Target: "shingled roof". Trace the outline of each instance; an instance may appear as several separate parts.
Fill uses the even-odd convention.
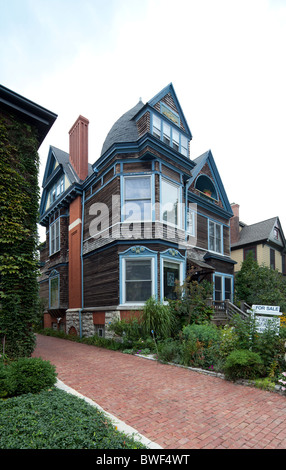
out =
[[[240,232],[239,241],[232,244],[232,248],[252,243],[262,242],[263,240],[267,240],[270,236],[275,223],[276,223],[277,217],[273,217],[273,218],[250,225],[244,225]]]
[[[102,155],[114,145],[118,143],[135,142],[138,140],[139,136],[137,128],[136,123],[133,119],[134,117],[144,106],[143,102],[139,101],[136,106],[135,106],[125,113],[116,121],[107,135],[102,148],[101,155]]]

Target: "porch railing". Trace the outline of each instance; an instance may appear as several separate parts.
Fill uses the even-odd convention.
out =
[[[248,319],[248,315],[249,316],[247,312],[241,309],[228,300],[223,300],[225,301],[213,301],[214,315],[214,320],[224,320],[222,319],[230,320],[235,314],[239,314],[244,320]],[[246,309],[247,309],[251,308],[249,306],[245,304]]]

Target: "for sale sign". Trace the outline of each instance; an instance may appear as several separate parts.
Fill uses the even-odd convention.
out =
[[[279,306],[256,305],[252,305],[252,311],[255,316],[255,323],[257,332],[262,333],[268,328],[270,327],[279,335],[280,320],[279,316],[281,315]]]

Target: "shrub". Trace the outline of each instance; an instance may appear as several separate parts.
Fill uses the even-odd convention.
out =
[[[167,339],[163,341],[161,341],[158,345],[158,359],[164,362],[166,362],[181,363],[182,359],[182,352],[181,343],[172,339]]]
[[[174,321],[174,317],[168,305],[161,303],[152,297],[146,301],[143,312],[142,319],[142,325],[143,331],[147,336],[151,336],[151,331],[153,331],[157,338],[161,338],[162,339],[170,337],[173,331]]]
[[[230,380],[245,379],[254,379],[262,376],[264,372],[263,361],[257,353],[247,350],[233,350],[227,358],[225,363],[224,368],[225,377]]]
[[[169,301],[172,312],[179,321],[180,325],[180,328],[188,324],[197,323],[202,323],[203,321],[210,320],[214,312],[210,305],[209,300],[212,294],[212,287],[210,283],[204,281],[200,283],[196,281],[192,281],[188,277],[182,285],[176,284],[175,291],[177,298],[178,299]]]
[[[227,325],[226,324],[222,330],[221,329],[220,349],[219,353],[222,359],[225,359],[232,351],[236,349],[238,342],[238,336],[236,333],[234,328]]]
[[[10,393],[13,389],[13,395],[20,395],[30,393],[36,393],[53,386],[56,382],[56,375],[55,366],[48,361],[43,360],[40,358],[19,358],[17,361],[13,362],[9,365],[7,370]]]

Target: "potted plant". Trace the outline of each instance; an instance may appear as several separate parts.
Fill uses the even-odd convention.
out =
[[[211,190],[207,189],[204,189],[203,193],[210,197],[211,197],[212,193]]]

